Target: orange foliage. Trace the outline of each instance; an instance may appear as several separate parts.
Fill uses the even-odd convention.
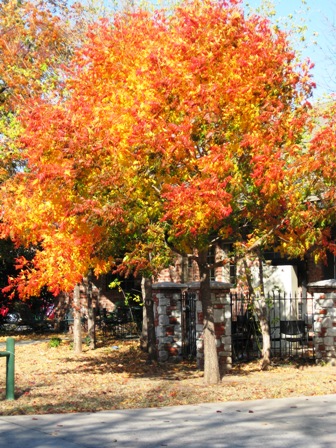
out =
[[[310,106],[307,100],[313,86],[309,76],[309,65],[296,65],[286,34],[272,27],[268,20],[258,16],[245,17],[238,0],[218,1],[186,1],[172,13],[139,11],[117,14],[112,25],[106,19],[92,26],[88,35],[88,42],[79,49],[66,72],[65,95],[38,99],[20,115],[26,129],[22,139],[28,170],[5,186],[5,221],[13,239],[41,246],[27,284],[34,279],[36,285],[49,284],[52,289],[69,288],[94,265],[100,273],[112,264],[107,255],[117,256],[126,251],[136,258],[136,248],[141,247],[141,261],[156,249],[148,230],[156,223],[158,233],[165,231],[173,244],[183,250],[205,249],[214,235],[239,234],[242,222],[247,221],[253,229],[251,240],[268,232],[282,232],[290,203],[297,201],[291,176]]]

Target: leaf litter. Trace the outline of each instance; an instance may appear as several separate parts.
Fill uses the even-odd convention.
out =
[[[206,386],[203,380],[203,375],[190,360],[179,363],[154,363],[150,365],[146,363],[146,354],[139,348],[139,341],[101,341],[96,351],[84,346],[82,355],[75,355],[71,348],[71,341],[65,339],[64,335],[59,335],[63,340],[59,347],[48,347],[48,340],[30,344],[16,344],[15,385],[15,401],[5,401],[5,364],[0,370],[0,415],[28,415],[52,413],[91,412],[108,410],[192,404],[211,402],[242,401],[257,399],[330,394],[336,393],[336,367],[309,364],[299,365],[295,363],[272,365],[269,371],[260,371],[258,361],[245,364],[241,364],[225,375],[219,385]],[[117,345],[119,350],[112,349]]]

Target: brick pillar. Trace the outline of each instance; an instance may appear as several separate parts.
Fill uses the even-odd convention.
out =
[[[336,366],[336,279],[331,279],[308,284],[308,291],[313,294],[314,302],[314,342],[316,362],[324,362],[329,363],[334,366]]]
[[[222,372],[232,369],[232,353],[231,330],[231,316],[230,293],[231,284],[222,282],[211,282],[211,297],[214,309],[214,317],[217,351],[219,359],[220,368]],[[200,286],[200,282],[188,283],[188,291],[193,292],[197,295],[196,308],[196,331],[197,363],[198,368],[203,369],[204,363],[203,338],[202,339],[203,327],[203,321],[202,306],[199,295]]]
[[[156,330],[158,353],[159,361],[177,360],[182,359],[182,341],[181,318],[181,305],[182,291],[187,288],[187,285],[169,282],[161,282],[153,285],[153,290],[154,312]]]
[[[171,361],[182,360],[182,330],[181,326],[182,314],[182,292],[185,290],[196,294],[196,350],[197,364],[199,368],[203,368],[204,360],[202,335],[203,331],[203,322],[202,305],[199,296],[200,283],[196,282],[185,284],[167,282],[163,282],[153,285],[153,293],[154,309],[159,361]],[[232,363],[231,324],[230,284],[221,282],[211,282],[211,296],[214,308],[214,315],[216,339],[218,356],[221,370],[223,371],[231,369]]]

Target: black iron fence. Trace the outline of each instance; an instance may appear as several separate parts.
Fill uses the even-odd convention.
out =
[[[141,306],[118,306],[114,312],[108,313],[107,314],[105,309],[97,318],[97,324],[102,329],[104,337],[109,335],[119,339],[136,338],[140,336],[142,328],[143,310]]]
[[[181,318],[182,340],[182,351],[183,357],[196,357],[196,305],[197,295],[193,292],[184,292],[182,295],[182,309]]]
[[[268,307],[268,317],[270,330],[271,346],[271,356],[280,358],[299,357],[309,358],[313,359],[315,355],[313,341],[314,325],[313,302],[313,298],[295,297],[288,297],[278,294],[272,294],[267,296],[266,300]],[[262,337],[259,323],[255,309],[255,303],[250,296],[239,294],[231,294],[231,305],[232,325],[231,329],[232,339],[232,352],[233,362],[245,361],[260,357],[262,345]]]

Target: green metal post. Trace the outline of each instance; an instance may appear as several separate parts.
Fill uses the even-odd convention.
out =
[[[14,378],[15,358],[15,342],[14,338],[8,338],[6,342],[6,351],[10,354],[7,357],[6,383],[6,399],[9,400],[13,400],[15,399],[14,392],[14,388],[15,382]]]

